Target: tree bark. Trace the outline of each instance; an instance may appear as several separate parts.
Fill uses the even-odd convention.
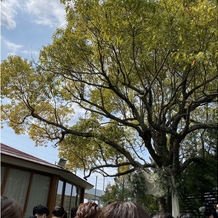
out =
[[[160,197],[158,200],[158,202],[159,212],[164,213],[170,213],[171,215],[172,211],[171,202],[171,197],[170,192],[167,197]]]

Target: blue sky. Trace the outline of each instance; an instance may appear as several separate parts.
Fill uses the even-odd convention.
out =
[[[28,59],[37,59],[39,52],[42,47],[52,43],[52,36],[57,27],[62,27],[66,26],[64,5],[60,4],[59,0],[8,0],[2,0],[1,5],[1,60],[6,59],[9,54],[18,55]],[[34,142],[29,139],[28,135],[16,135],[12,129],[6,126],[1,131],[1,142],[7,145],[25,152],[52,163],[58,162],[58,150],[50,145],[46,147],[35,147]],[[103,178],[98,175],[98,189],[102,189],[103,185]],[[88,180],[91,184],[95,185],[95,175]],[[106,179],[105,183],[107,184],[111,179]]]
[[[32,56],[36,58],[41,47],[50,43],[51,43],[51,39],[54,32],[57,27],[64,27],[66,23],[65,20],[65,14],[64,5],[60,4],[58,0],[45,0],[47,1],[39,0],[3,0],[1,3],[1,47],[2,45],[1,54],[1,59],[5,59],[8,54],[13,54],[20,55],[27,58],[31,58]]]

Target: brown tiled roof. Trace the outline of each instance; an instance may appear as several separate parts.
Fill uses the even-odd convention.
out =
[[[34,156],[33,156],[21,151],[14,148],[6,145],[2,143],[1,144],[1,153],[6,154],[10,154],[8,155],[13,156],[23,159],[23,158],[26,159],[33,161],[36,161],[41,163],[50,164],[49,162],[45,161]]]
[[[2,143],[1,142],[1,146],[0,153],[6,155],[16,158],[25,160],[26,161],[32,162],[46,166],[54,168],[56,168],[60,169],[65,170],[59,166],[48,162],[34,156],[27,153],[21,151],[9,146]]]

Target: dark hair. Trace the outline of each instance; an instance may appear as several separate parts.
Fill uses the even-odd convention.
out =
[[[86,202],[88,203],[84,203],[80,204],[77,210],[75,218],[94,218],[98,216],[98,215],[101,211],[100,207],[94,202]]]
[[[21,218],[22,216],[22,211],[19,205],[14,199],[6,197],[7,196],[1,196],[1,217],[4,218]]]
[[[41,215],[46,214],[47,217],[49,214],[49,209],[46,207],[42,205],[36,205],[33,209],[33,215],[37,214]]]
[[[53,215],[57,217],[62,217],[65,213],[65,211],[63,207],[61,206],[55,206],[55,207],[52,212]]]
[[[107,205],[102,211],[98,217],[99,218],[134,218],[149,218],[149,216],[147,212],[139,205],[135,203],[131,202],[114,202],[112,203]]]
[[[65,211],[63,217],[64,218],[68,218],[68,213],[69,212]]]
[[[76,214],[78,207],[73,207],[71,210],[71,218],[73,218],[77,215]]]

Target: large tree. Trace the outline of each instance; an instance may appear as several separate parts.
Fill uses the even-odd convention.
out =
[[[203,157],[201,150],[211,148],[205,139],[205,130],[217,129],[215,112],[217,104],[218,52],[218,46],[217,39],[218,35],[217,20],[218,9],[216,0],[161,0],[157,1],[135,0],[76,0],[72,2],[65,0],[61,0],[66,6],[67,27],[63,29],[57,29],[54,35],[52,44],[42,48],[38,62],[34,63],[16,56],[10,56],[1,63],[2,77],[2,119],[19,134],[27,132],[37,145],[44,145],[50,140],[60,147],[60,156],[68,159],[68,167],[72,169],[79,168],[84,170],[87,178],[93,172],[99,172],[106,176],[116,176],[150,168],[168,176],[175,177],[180,174],[193,162],[199,161]]]

